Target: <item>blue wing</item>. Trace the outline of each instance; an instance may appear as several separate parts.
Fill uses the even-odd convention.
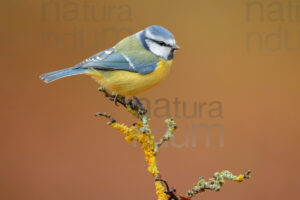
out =
[[[100,70],[122,70],[139,73],[140,74],[147,74],[153,72],[156,68],[159,61],[159,59],[145,59],[146,56],[147,58],[147,52],[140,51],[138,52],[132,52],[132,51],[128,53],[127,54],[116,51],[114,48],[110,48],[94,55],[78,64],[73,67],[78,68],[92,68]]]

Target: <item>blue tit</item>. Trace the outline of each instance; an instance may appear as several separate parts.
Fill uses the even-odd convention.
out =
[[[175,51],[179,48],[172,33],[163,27],[156,25],[148,27],[145,29],[123,39],[113,47],[100,52],[81,62],[72,67],[44,74],[39,77],[47,83],[64,77],[82,74],[88,75],[95,79],[99,84],[117,94],[124,96],[133,96],[151,88],[156,85],[165,78],[170,71],[171,66]]]

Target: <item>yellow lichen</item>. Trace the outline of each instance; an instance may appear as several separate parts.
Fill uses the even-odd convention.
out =
[[[138,117],[138,115],[131,107],[127,106],[126,108],[127,112],[131,113],[133,115]]]
[[[233,180],[235,182],[242,182],[244,179],[244,175],[240,174],[242,175],[240,175]]]
[[[120,131],[121,133],[125,135],[125,140],[129,143],[130,143],[134,140],[140,143],[145,155],[145,159],[148,165],[148,170],[155,178],[158,174],[159,176],[159,171],[157,167],[157,161],[156,156],[154,150],[155,145],[154,142],[154,137],[149,132],[143,133],[140,130],[144,125],[142,121],[138,121],[136,125],[129,127],[123,124],[120,124],[116,122],[110,124],[112,127]],[[163,185],[159,182],[155,182],[156,191],[157,197],[158,195],[158,200],[167,200],[167,196],[164,192],[164,189]]]
[[[158,200],[167,200],[167,196],[164,191],[165,190],[163,184],[162,186],[161,182],[155,182],[156,191],[157,197],[158,195]]]

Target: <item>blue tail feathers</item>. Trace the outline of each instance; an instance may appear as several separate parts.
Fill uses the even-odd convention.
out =
[[[56,71],[43,74],[39,77],[45,82],[48,83],[64,77],[76,75],[85,73],[87,69],[82,68],[78,68],[70,67],[72,68],[68,68]]]

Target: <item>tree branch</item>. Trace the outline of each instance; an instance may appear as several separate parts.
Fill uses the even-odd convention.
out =
[[[200,177],[198,181],[191,190],[188,191],[186,196],[177,195],[174,188],[170,189],[166,180],[162,179],[157,166],[157,154],[158,150],[163,144],[171,139],[174,135],[174,133],[177,128],[176,124],[172,118],[166,120],[167,128],[166,132],[158,142],[154,143],[154,137],[151,133],[151,130],[149,124],[149,117],[146,115],[147,111],[137,98],[125,100],[127,99],[125,97],[118,95],[113,95],[106,91],[104,87],[100,87],[99,91],[103,92],[108,99],[115,102],[116,105],[119,104],[123,105],[129,113],[133,114],[139,121],[130,127],[119,123],[110,115],[106,113],[96,113],[95,116],[102,116],[110,120],[107,124],[118,130],[125,135],[125,140],[130,143],[133,141],[140,143],[145,155],[145,159],[148,165],[148,171],[154,176],[156,192],[158,200],[189,200],[199,193],[203,192],[206,190],[212,190],[219,191],[224,184],[226,179],[235,182],[240,182],[246,179],[250,178],[250,169],[247,173],[237,176],[226,170],[220,172],[216,172],[213,177],[205,181],[203,177]]]

